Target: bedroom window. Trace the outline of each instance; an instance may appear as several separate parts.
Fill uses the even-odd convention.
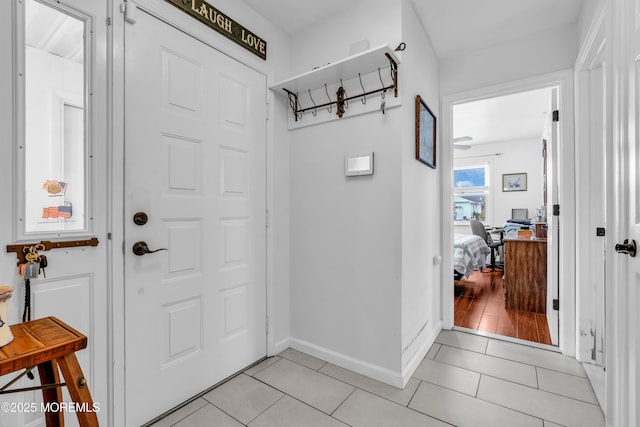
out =
[[[490,193],[490,174],[489,165],[480,165],[478,166],[455,167],[454,172],[454,182],[453,209],[454,221],[461,222],[465,222],[473,219],[477,219],[481,221],[487,221],[487,210]]]

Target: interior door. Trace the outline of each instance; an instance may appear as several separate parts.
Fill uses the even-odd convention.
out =
[[[125,313],[126,413],[127,425],[139,425],[161,414],[266,355],[266,228],[265,220],[266,198],[266,80],[264,76],[146,13],[138,11],[135,24],[127,23],[125,33]]]

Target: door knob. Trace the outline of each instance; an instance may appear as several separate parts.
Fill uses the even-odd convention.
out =
[[[615,247],[615,251],[619,253],[626,254],[627,254],[631,257],[635,257],[637,252],[637,248],[636,241],[634,240],[625,239],[623,243],[621,244],[616,244]]]
[[[153,253],[164,250],[169,250],[166,248],[161,248],[154,250],[150,250],[150,249],[145,241],[139,241],[134,243],[132,250],[135,255],[140,256],[147,254]]]

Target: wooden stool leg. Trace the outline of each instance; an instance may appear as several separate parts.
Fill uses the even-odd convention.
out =
[[[51,360],[38,365],[39,376],[41,385],[54,384],[60,382],[59,374],[57,365],[55,361]],[[64,427],[64,413],[61,411],[52,412],[48,411],[45,413],[46,427]],[[56,387],[58,388],[42,389],[44,404],[50,403],[59,404],[62,400],[62,392],[60,387]]]
[[[76,414],[81,427],[96,427],[99,425],[97,415],[93,408],[94,405],[92,399],[87,383],[80,366],[74,353],[71,353],[57,359],[58,364],[65,380],[69,393],[73,401],[78,404],[83,406],[83,408],[77,408]],[[85,408],[86,412],[78,411]]]

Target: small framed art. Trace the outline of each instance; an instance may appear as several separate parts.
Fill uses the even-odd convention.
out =
[[[527,173],[514,173],[510,174],[502,174],[503,188],[503,192],[522,191],[527,191]]]
[[[434,169],[436,168],[436,117],[419,95],[416,98],[416,149],[416,159]]]

